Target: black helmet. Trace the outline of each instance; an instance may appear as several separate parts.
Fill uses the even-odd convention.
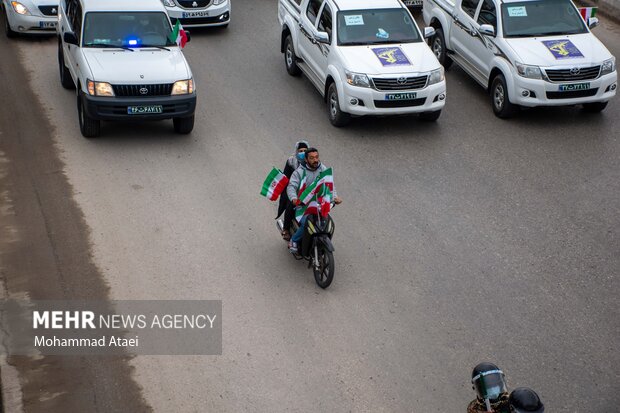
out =
[[[511,412],[518,413],[544,413],[544,406],[536,392],[531,389],[523,387],[520,387],[511,392],[509,397],[509,401],[511,408]]]
[[[497,402],[503,394],[507,393],[507,392],[504,374],[494,363],[484,362],[477,365],[472,372],[472,381],[473,387],[477,394],[478,400],[483,400],[487,399],[493,403]]]

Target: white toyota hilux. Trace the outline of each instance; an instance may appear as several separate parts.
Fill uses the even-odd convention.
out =
[[[424,0],[423,14],[425,22],[437,30],[431,41],[431,47],[441,63],[447,68],[453,61],[490,92],[491,104],[495,114],[503,119],[512,116],[519,107],[582,105],[587,112],[601,112],[610,100],[617,92],[617,76],[615,59],[606,48],[589,30],[598,24],[597,18],[590,18],[587,25],[571,0],[454,0]]]
[[[184,135],[193,130],[196,101],[196,91],[191,70],[180,48],[175,41],[171,24],[161,0],[128,1],[124,0],[62,0],[59,14],[58,35],[58,59],[61,85],[68,89],[77,88],[77,106],[80,129],[83,136],[91,138],[100,134],[100,120],[134,120],[138,121],[172,119],[175,131]]]
[[[433,28],[426,28],[423,36],[410,13],[400,0],[371,0],[362,2],[355,0],[279,0],[279,19],[281,26],[281,50],[284,54],[286,68],[289,74],[298,75],[303,72],[326,100],[331,123],[335,126],[344,126],[350,119],[351,115],[390,115],[418,113],[422,119],[434,121],[438,118],[445,103],[446,91],[443,68],[425,42],[425,38],[434,35]]]

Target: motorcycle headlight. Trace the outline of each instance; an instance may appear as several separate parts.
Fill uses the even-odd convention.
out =
[[[172,90],[171,95],[177,95],[190,94],[194,92],[194,86],[193,79],[190,79],[186,80],[181,80],[174,83]]]
[[[88,93],[93,96],[115,96],[112,85],[106,82],[98,82],[87,80]]]
[[[25,6],[21,3],[16,1],[12,1],[11,4],[15,12],[21,15],[30,15],[30,13],[26,6]]]
[[[356,73],[347,71],[345,71],[346,79],[347,79],[347,83],[354,86],[370,88],[370,81],[367,75],[365,74]]]
[[[523,77],[533,79],[542,79],[542,73],[540,67],[537,66],[527,65],[517,62],[515,62],[518,74]]]
[[[615,58],[611,58],[603,62],[601,66],[601,73],[599,74],[603,75],[611,73],[615,71]]]
[[[174,0],[161,0],[164,6],[169,7],[174,7],[176,6]]]
[[[441,68],[431,71],[429,76],[428,85],[430,85],[438,83],[444,80],[444,67],[439,67]]]

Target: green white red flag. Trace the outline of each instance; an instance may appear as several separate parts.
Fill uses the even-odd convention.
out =
[[[169,40],[172,42],[176,43],[180,48],[184,48],[186,43],[187,43],[187,35],[184,30],[179,20],[177,20],[172,32],[169,36]]]
[[[288,184],[288,178],[279,170],[274,167],[265,180],[262,187],[261,195],[266,197],[272,201],[277,200],[280,195],[285,188]]]
[[[583,19],[586,23],[588,23],[590,18],[595,17],[598,9],[597,7],[586,7],[582,8],[579,8],[579,11]]]
[[[331,204],[333,188],[333,177],[332,168],[329,168],[320,173],[313,183],[306,187],[304,182],[300,191],[299,199],[303,205],[299,208],[296,209],[296,218],[299,223],[304,215],[318,214],[320,212],[321,216],[326,217],[329,213],[331,209]]]

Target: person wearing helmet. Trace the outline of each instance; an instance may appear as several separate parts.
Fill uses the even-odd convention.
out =
[[[472,380],[473,388],[476,392],[476,399],[468,404],[467,413],[510,413],[508,399],[508,394],[506,386],[504,374],[494,363],[484,362],[477,365],[472,372]]]
[[[511,392],[509,397],[510,413],[544,413],[544,406],[536,392],[531,389],[523,387],[520,387]]]
[[[279,204],[276,219],[278,219],[284,211],[284,222],[283,229],[281,234],[284,240],[289,241],[290,237],[289,229],[292,223],[294,215],[294,206],[291,204],[286,191],[283,191],[280,196]],[[295,143],[295,151],[287,160],[284,168],[283,173],[287,178],[290,178],[292,174],[305,160],[305,152],[309,147],[308,141],[301,140]]]

